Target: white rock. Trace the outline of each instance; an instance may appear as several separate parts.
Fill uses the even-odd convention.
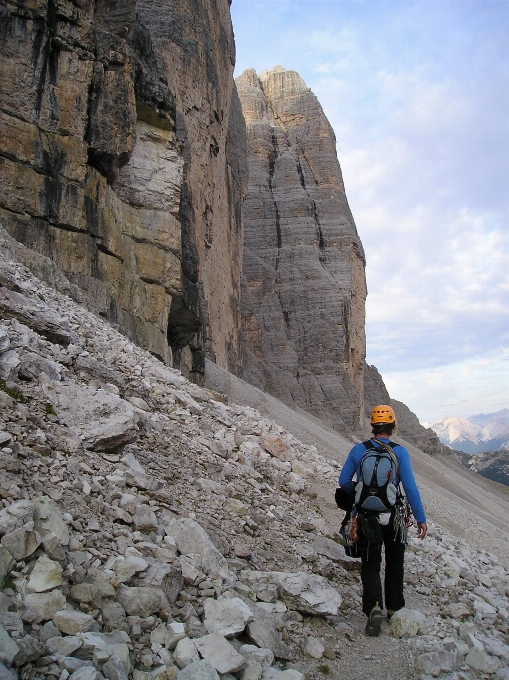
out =
[[[53,589],[63,584],[62,573],[62,566],[57,562],[52,560],[44,554],[37,561],[30,575],[28,586],[29,591],[33,593],[42,593]]]
[[[28,500],[20,500],[13,503],[0,511],[0,535],[11,532],[33,520],[34,510],[34,504]]]
[[[53,619],[56,613],[64,608],[66,603],[66,598],[60,590],[53,590],[46,593],[39,593],[27,594],[25,597],[25,603],[32,607],[36,614],[34,624]]]
[[[252,659],[250,659],[245,667],[242,671],[240,676],[240,680],[260,680],[262,673],[262,668],[260,663]]]
[[[53,622],[60,631],[68,635],[76,635],[80,633],[88,631],[94,623],[93,617],[82,612],[66,609],[56,613],[53,618]]]
[[[274,654],[271,649],[265,648],[260,648],[255,645],[244,644],[239,648],[239,653],[246,658],[246,660],[252,659],[261,664],[262,671],[271,666],[274,661]]]
[[[221,635],[217,633],[211,633],[195,640],[195,644],[201,656],[209,661],[220,674],[235,673],[244,667],[246,662],[244,657],[238,653],[232,645]]]
[[[81,435],[86,447],[100,451],[109,451],[136,440],[138,433],[138,425],[142,417],[129,403],[113,394],[73,382],[66,385],[52,381],[47,381],[43,386],[44,393],[50,401],[60,420],[77,434]]]
[[[224,508],[231,516],[236,517],[241,517],[249,515],[250,511],[250,507],[239,500],[234,498],[230,498],[225,504]]]
[[[17,644],[9,635],[4,627],[0,622],[0,654],[4,657],[7,664],[9,667],[11,665],[14,658],[18,652],[19,648]]]
[[[501,665],[498,659],[489,655],[483,650],[473,646],[469,651],[465,658],[465,663],[476,670],[482,673],[493,673],[499,669]]]
[[[194,641],[187,637],[183,637],[178,642],[173,653],[173,658],[177,666],[181,669],[188,666],[194,662],[199,661],[199,655]]]
[[[265,583],[275,583],[280,587],[281,599],[288,608],[312,614],[337,615],[342,599],[340,593],[332,587],[327,579],[318,575],[307,572],[268,572],[242,571],[242,578],[250,583],[258,581]]]
[[[21,364],[19,356],[17,352],[13,350],[8,350],[0,354],[0,378],[6,381],[17,381],[19,369]]]
[[[457,653],[442,649],[437,651],[420,654],[415,666],[415,670],[420,673],[422,673],[436,677],[441,673],[451,672],[455,670],[457,663]]]
[[[205,659],[199,661],[195,661],[177,673],[177,680],[219,680],[219,675],[213,666]]]
[[[325,651],[325,646],[318,639],[313,637],[309,637],[306,642],[304,649],[304,653],[309,656],[316,659],[321,659]]]
[[[102,677],[98,671],[92,666],[86,666],[77,670],[69,676],[69,680],[98,680],[99,677]]]
[[[136,528],[143,532],[149,532],[158,528],[158,522],[155,514],[149,505],[137,505],[133,518]]]
[[[283,672],[273,668],[269,668],[262,673],[262,680],[305,680],[305,675],[294,669],[287,669]]]
[[[140,587],[122,587],[117,595],[118,600],[128,614],[134,616],[138,616],[145,618],[149,616],[160,609],[165,597],[163,592],[160,588],[156,588],[148,586],[142,586]]]
[[[208,598],[204,602],[205,617],[204,622],[205,627],[208,633],[218,633],[225,637],[232,637],[243,631],[247,623],[253,620],[253,614],[246,603],[239,598],[216,600]]]
[[[409,637],[415,637],[426,619],[426,618],[422,613],[417,610],[407,608],[403,608],[394,614],[391,625],[393,634],[396,638]]]
[[[55,501],[46,496],[35,499],[33,506],[33,514],[35,530],[43,537],[50,533],[55,534],[62,545],[69,545],[69,529],[63,518],[61,510]]]
[[[0,545],[0,589],[3,588],[4,580],[11,570],[15,565],[15,560],[8,550],[2,545]]]
[[[180,519],[171,519],[165,526],[167,534],[173,537],[180,552],[185,555],[196,553],[200,555],[201,559],[202,568],[205,573],[210,576],[223,578],[227,578],[229,573],[227,561],[219,552],[212,542],[203,528],[194,520],[187,518]]]
[[[168,649],[172,650],[176,647],[178,642],[186,637],[185,628],[184,623],[174,621],[167,624],[167,631],[165,639],[165,645]]]
[[[499,657],[509,668],[509,645],[505,644],[500,640],[483,635],[478,633],[478,638],[482,643],[486,652],[489,654]]]

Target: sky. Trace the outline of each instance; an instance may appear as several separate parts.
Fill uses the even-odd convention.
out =
[[[509,407],[509,43],[509,0],[233,0],[231,10],[237,50],[236,75],[251,67],[259,73],[276,65],[297,71],[318,98],[334,130],[348,200],[366,253],[368,294],[366,305],[367,363],[377,366],[392,397],[403,402],[424,422],[431,423],[448,414],[465,417]]]

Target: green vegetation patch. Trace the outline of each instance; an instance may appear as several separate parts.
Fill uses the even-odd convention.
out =
[[[45,413],[49,415],[57,416],[57,415],[54,409],[50,403],[45,403],[44,405]]]
[[[3,379],[0,379],[0,390],[1,390],[17,401],[24,403],[27,400],[23,396],[21,392],[14,388],[9,388]]]

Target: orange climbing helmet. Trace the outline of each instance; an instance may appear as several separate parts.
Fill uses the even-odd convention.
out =
[[[390,406],[386,405],[377,405],[372,409],[371,416],[371,425],[380,424],[395,423],[395,415],[394,411]]]

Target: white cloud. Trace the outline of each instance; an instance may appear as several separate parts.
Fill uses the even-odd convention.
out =
[[[392,396],[403,402],[418,415],[419,419],[431,423],[446,415],[461,415],[466,418],[483,412],[488,413],[508,407],[509,401],[507,387],[509,380],[509,346],[480,357],[475,357],[463,362],[453,363],[447,366],[429,370],[389,372],[384,375],[385,382]]]

